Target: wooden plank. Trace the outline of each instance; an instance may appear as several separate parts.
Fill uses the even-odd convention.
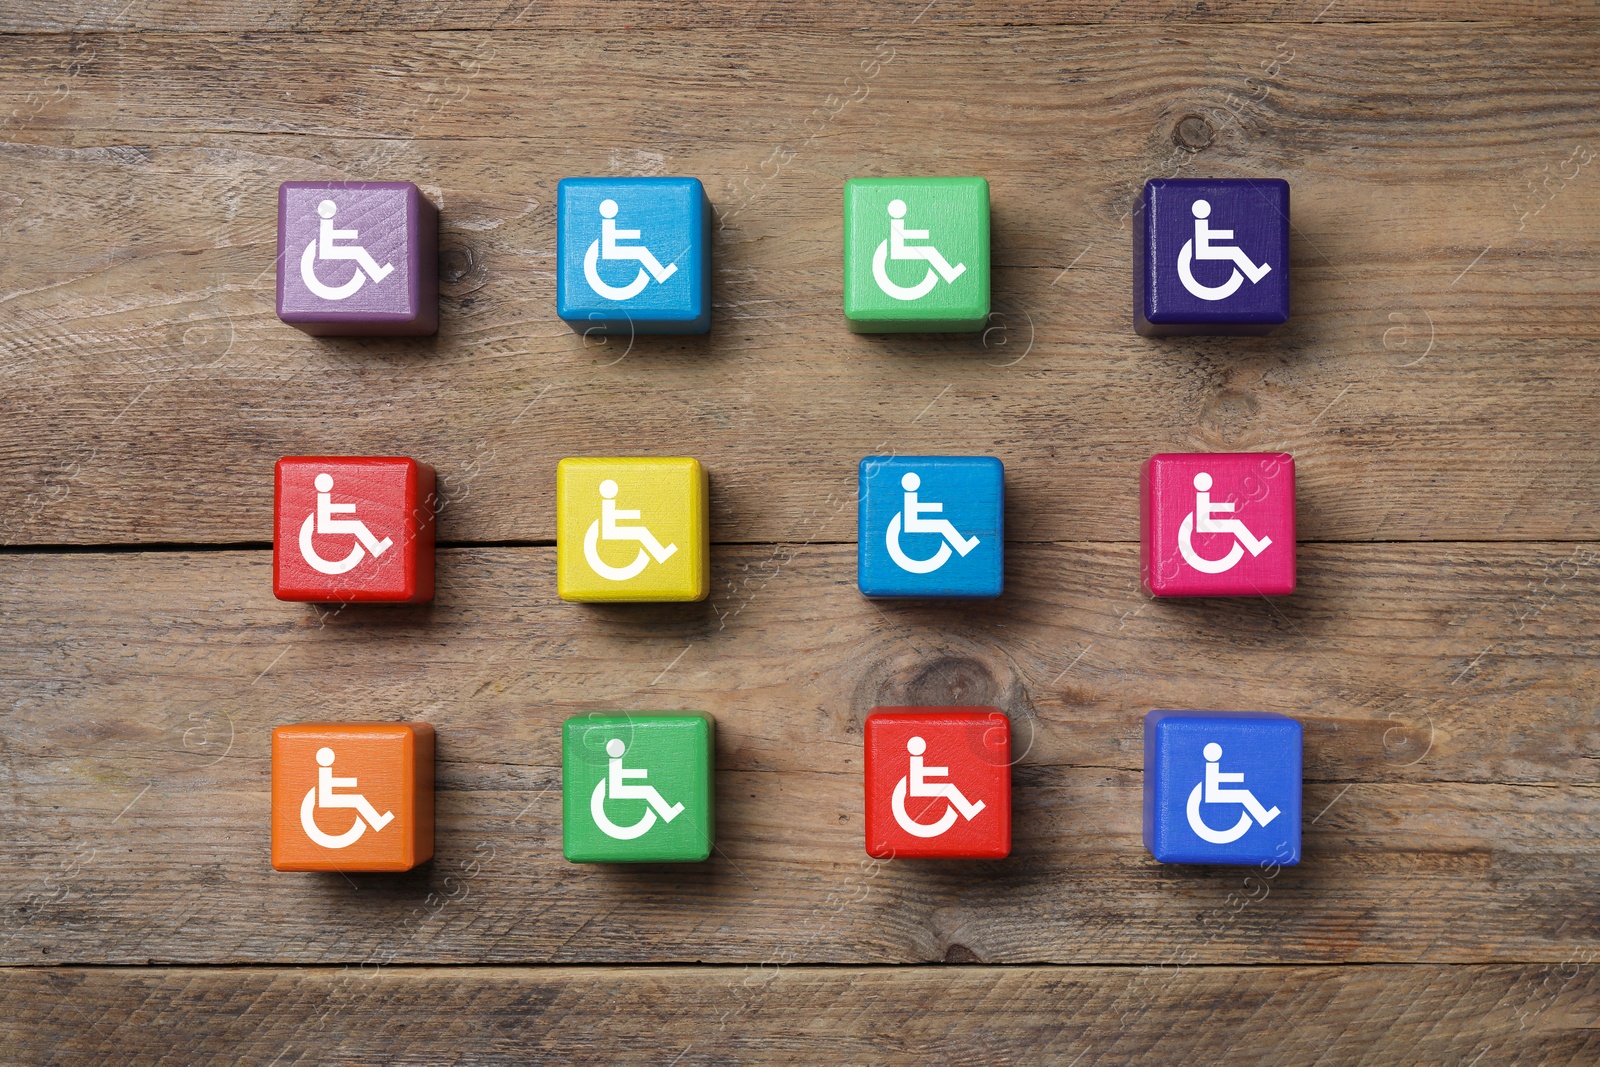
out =
[[[796,1063],[820,1057],[831,1063],[1049,1063],[1093,1065],[1260,1063],[1353,1065],[1592,1062],[1600,1052],[1600,967],[1574,962],[1548,966],[1388,966],[1357,968],[1192,968],[1160,972],[1084,967],[960,968],[550,968],[388,969],[379,973],[315,968],[12,969],[4,972],[0,1002],[8,1020],[8,1061],[33,1064],[77,1062],[112,1056],[118,1063],[225,1062],[241,1064],[346,1063]]]
[[[1133,545],[1014,546],[1011,593],[992,605],[864,604],[855,590],[850,546],[738,546],[714,554],[714,599],[700,606],[579,606],[555,600],[551,548],[476,548],[441,552],[439,599],[432,607],[327,611],[272,600],[266,551],[0,555],[2,817],[9,843],[0,853],[1,959],[7,962],[892,962],[961,959],[1014,963],[1557,961],[1600,944],[1589,906],[1600,857],[1592,711],[1597,665],[1594,545],[1321,545],[1302,548],[1303,591],[1283,602],[1151,603],[1136,593]],[[271,872],[267,852],[268,731],[283,721],[418,717],[439,729],[438,858],[426,868],[400,876],[300,876]],[[1141,716],[1153,706],[1287,711],[1307,723],[1305,865],[1271,872],[1158,866],[1140,845]],[[704,709],[718,717],[718,851],[707,865],[610,869],[569,865],[560,856],[558,722],[592,709]],[[1003,863],[872,862],[863,854],[860,819],[860,721],[875,704],[995,703],[1016,722],[1015,854]]]
[[[625,33],[293,35],[249,41],[161,36],[0,39],[0,209],[9,243],[0,271],[1,340],[0,540],[7,543],[262,542],[269,536],[268,479],[276,456],[304,451],[410,453],[437,465],[448,500],[440,530],[445,539],[545,541],[553,536],[552,466],[563,454],[695,453],[712,469],[715,538],[735,542],[849,541],[855,462],[874,451],[998,453],[1010,465],[1012,535],[1023,540],[1131,540],[1137,463],[1159,449],[1288,448],[1300,459],[1303,536],[1317,540],[1592,539],[1600,530],[1593,480],[1598,388],[1571,360],[1596,344],[1592,281],[1600,239],[1600,184],[1592,176],[1595,30],[1503,26],[1317,26],[1268,77],[1283,31],[1274,27],[1188,27],[1151,48],[1146,28],[860,31],[654,32],[646,49]],[[316,177],[414,177],[444,202],[446,329],[434,342],[317,342],[272,317],[273,186],[282,179]],[[1127,213],[1143,177],[1174,173],[1286,174],[1296,186],[1296,320],[1276,339],[1147,342],[1129,328]],[[563,174],[668,170],[703,176],[720,210],[713,336],[594,347],[553,319],[553,184]],[[925,339],[854,337],[838,321],[838,189],[853,173],[985,172],[996,189],[996,326],[982,337]]]
[[[803,4],[758,0],[650,3],[633,0],[442,0],[426,5],[326,5],[300,0],[264,6],[232,0],[143,0],[109,5],[88,0],[65,0],[47,6],[25,0],[0,0],[0,33],[197,32],[368,32],[378,20],[385,30],[587,30],[597,26],[624,27],[635,33],[671,28],[762,28],[891,26],[1032,25],[1143,23],[1160,26],[1252,22],[1300,24],[1411,22],[1472,22],[1503,19],[1532,22],[1593,17],[1593,8],[1577,0],[1501,0],[1491,5],[1458,5],[1439,0],[1424,0],[1401,8],[1375,0],[1235,0],[1225,3],[1198,3],[1169,0],[1037,0],[999,5],[981,0],[882,0],[867,6],[843,0],[807,0]]]

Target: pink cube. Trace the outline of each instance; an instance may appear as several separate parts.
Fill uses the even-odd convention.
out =
[[[1282,595],[1294,592],[1296,581],[1295,469],[1293,457],[1284,453],[1157,454],[1144,464],[1141,474],[1141,571],[1144,586],[1151,595],[1172,597]]]

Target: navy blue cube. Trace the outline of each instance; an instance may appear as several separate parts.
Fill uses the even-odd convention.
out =
[[[1151,711],[1144,720],[1145,751],[1143,833],[1145,845],[1158,861],[1168,863],[1247,865],[1274,863],[1283,866],[1299,864],[1301,845],[1302,729],[1300,722],[1276,713]]]
[[[702,334],[710,331],[710,204],[700,180],[680,177],[566,178],[557,187],[557,313],[561,319],[580,332],[627,334]]]
[[[994,457],[868,457],[859,466],[858,555],[858,588],[867,597],[982,598],[999,596],[1003,587],[1003,464]]]
[[[1156,179],[1148,181],[1134,218],[1134,308],[1136,331],[1145,336],[1266,334],[1287,321],[1290,313],[1289,184],[1282,179]]]

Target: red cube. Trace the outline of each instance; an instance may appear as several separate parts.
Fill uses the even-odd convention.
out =
[[[273,571],[274,595],[283,600],[328,603],[361,602],[422,603],[434,596],[435,472],[427,465],[405,457],[283,457],[276,464]]]
[[[1295,467],[1293,457],[1284,453],[1219,453],[1215,454],[1157,454],[1145,463],[1141,475],[1141,573],[1144,586],[1152,596],[1173,597],[1288,595],[1296,586]]]
[[[1009,855],[1011,845],[1010,726],[1006,715],[994,707],[888,707],[873,709],[864,726],[865,811],[866,851],[874,857],[999,859]]]

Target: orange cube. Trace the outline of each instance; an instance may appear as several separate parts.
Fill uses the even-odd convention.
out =
[[[426,723],[365,722],[296,724],[277,727],[272,734],[271,775],[271,866],[280,871],[396,872],[409,870],[433,856],[434,802],[433,797],[434,729]]]

